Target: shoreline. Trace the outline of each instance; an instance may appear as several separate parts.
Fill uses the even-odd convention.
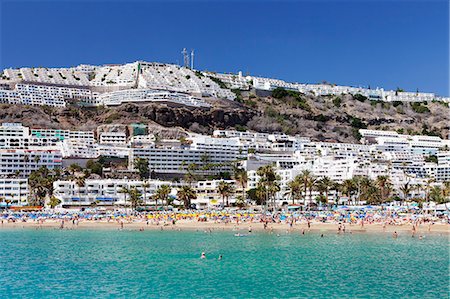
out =
[[[108,222],[104,221],[80,221],[77,225],[69,221],[64,224],[63,230],[138,230],[184,231],[208,231],[215,232],[219,231],[248,232],[250,228],[255,232],[287,232],[285,231],[302,233],[302,231],[309,232],[329,232],[338,233],[339,223],[333,223],[311,222],[309,229],[307,223],[296,223],[291,229],[287,223],[269,223],[267,229],[264,229],[263,223],[257,222],[250,223],[244,222],[238,224],[234,223],[224,223],[204,222],[188,221],[178,220],[175,225],[171,224],[159,224],[149,223],[147,226],[146,222],[124,222],[122,228],[120,223],[113,221]],[[395,233],[393,232],[413,234],[413,227],[410,223],[384,226],[380,223],[359,225],[361,224],[351,224],[345,223],[345,233]],[[36,229],[61,229],[61,221],[46,221],[41,224],[37,222],[5,222],[0,225],[0,230]],[[450,235],[450,224],[436,223],[431,225],[427,224],[418,225],[414,234],[435,233]]]

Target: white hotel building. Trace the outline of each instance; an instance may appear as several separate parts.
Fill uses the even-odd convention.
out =
[[[147,145],[140,148],[132,148],[130,151],[130,168],[133,168],[133,164],[136,158],[143,158],[149,161],[150,170],[160,174],[184,174],[188,172],[188,166],[194,164],[200,167],[196,172],[203,174],[216,174],[222,172],[231,172],[233,168],[232,164],[239,160],[245,159],[247,156],[248,147],[240,142],[237,138],[214,138],[207,136],[197,135],[190,138],[193,143],[189,146],[165,146]],[[216,166],[207,170],[201,168],[208,165],[208,164]]]
[[[21,83],[16,85],[14,90],[4,90],[0,89],[0,103],[13,104],[34,105],[44,105],[58,107],[65,107],[68,100],[73,100],[81,102],[90,103],[95,101],[96,94],[91,92],[89,89],[55,86],[48,85],[24,84]]]
[[[23,178],[0,178],[0,207],[6,207],[6,201],[9,201],[8,206],[15,206],[26,205],[28,202],[29,191],[28,186],[28,180]]]
[[[19,123],[3,123],[0,127],[0,149],[8,149],[12,148],[17,149],[26,149],[35,147],[48,146],[56,146],[59,141],[55,138],[38,138],[30,134],[29,128],[23,126]]]
[[[60,140],[73,139],[87,141],[95,141],[94,131],[76,131],[57,129],[31,129],[31,134],[36,137],[42,139],[56,139]]]
[[[62,165],[62,156],[60,150],[50,149],[46,149],[43,147],[39,149],[0,149],[0,177],[4,177],[17,175],[21,177],[28,177],[32,171],[35,171],[44,166],[50,169],[60,168]]]
[[[144,181],[115,179],[101,179],[99,180],[86,180],[84,186],[78,186],[75,181],[57,181],[53,183],[54,192],[54,196],[61,200],[60,206],[64,208],[77,207],[86,207],[90,206],[94,203],[99,206],[105,206],[130,205],[129,200],[129,196],[121,191],[124,187],[125,189],[136,188],[141,194],[141,198],[144,203],[154,205],[155,203],[152,197],[160,186],[165,185],[171,186],[173,182],[153,180]],[[175,196],[176,192],[173,188],[171,196]],[[144,183],[148,183],[149,186],[144,188]]]
[[[219,184],[223,181],[231,185],[235,192],[228,198],[228,203],[230,204],[235,203],[237,195],[240,195],[241,190],[235,180],[208,180],[204,181],[198,181],[195,186],[197,198],[192,200],[192,204],[195,204],[197,209],[201,209],[216,208],[221,206],[223,199],[221,195],[218,190]],[[224,199],[226,204],[227,199]]]

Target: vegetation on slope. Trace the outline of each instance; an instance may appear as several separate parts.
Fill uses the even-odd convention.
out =
[[[91,130],[102,124],[110,124],[149,123],[154,129],[159,126],[172,127],[181,127],[199,133],[211,133],[215,129],[236,129],[241,131],[247,129],[263,132],[282,132],[288,134],[306,136],[314,140],[325,141],[356,142],[360,138],[358,130],[362,128],[392,130],[407,134],[421,134],[445,137],[449,135],[450,109],[446,104],[434,102],[413,104],[397,102],[390,103],[378,101],[371,101],[365,97],[356,95],[322,96],[317,97],[283,89],[276,89],[272,92],[239,92],[238,101],[212,100],[213,108],[209,109],[177,107],[170,107],[156,103],[142,104],[129,104],[108,108],[103,107],[95,108],[70,107],[62,108],[21,106],[0,104],[0,119],[4,122],[21,122],[25,125],[33,127]]]

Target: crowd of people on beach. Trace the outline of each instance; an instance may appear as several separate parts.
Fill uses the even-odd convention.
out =
[[[0,223],[33,223],[42,224],[46,222],[59,222],[63,226],[68,222],[75,226],[80,222],[97,223],[118,223],[122,228],[125,223],[139,223],[147,225],[166,226],[175,225],[179,222],[187,223],[200,222],[228,224],[253,223],[262,223],[265,230],[272,224],[286,224],[291,228],[298,224],[306,224],[309,228],[312,223],[330,223],[339,224],[339,230],[345,232],[345,224],[364,226],[374,224],[379,224],[386,226],[409,224],[413,225],[439,223],[450,224],[448,214],[439,215],[417,211],[404,213],[392,211],[331,211],[325,212],[317,211],[299,212],[268,212],[264,213],[244,210],[199,211],[195,210],[147,212],[106,211],[68,211],[60,212],[48,210],[50,211],[25,212],[3,211],[0,215]]]

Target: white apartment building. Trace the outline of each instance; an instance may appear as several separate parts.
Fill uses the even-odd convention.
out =
[[[246,158],[247,154],[247,149],[245,145],[240,143],[238,139],[216,138],[205,136],[196,135],[190,138],[192,142],[190,146],[177,145],[169,146],[165,146],[147,145],[140,148],[132,148],[130,151],[130,166],[132,169],[135,158],[142,158],[147,159],[151,170],[163,174],[184,174],[188,172],[188,167],[193,164],[199,167],[194,171],[199,174],[217,174],[221,172],[231,172],[233,168],[232,164],[237,161]]]
[[[29,176],[31,172],[39,169],[44,166],[50,169],[60,168],[62,165],[62,156],[60,150],[50,149],[46,149],[43,147],[39,149],[0,149],[0,177],[13,176],[17,175],[21,177],[25,177]]]
[[[96,94],[93,93],[88,89],[55,86],[47,85],[23,84],[15,84],[15,89],[11,90],[0,90],[0,102],[9,104],[38,105],[44,105],[58,107],[65,107],[68,101],[70,100],[89,103],[95,100]]]
[[[248,76],[247,80],[253,82],[253,86],[255,89],[266,90],[272,90],[276,88],[283,88],[288,90],[292,90],[307,94],[312,94],[317,96],[324,95],[332,95],[339,96],[343,94],[350,94],[354,95],[359,94],[364,96],[371,100],[379,100],[389,102],[397,101],[408,102],[426,102],[435,100],[438,101],[447,101],[448,98],[438,96],[433,93],[413,92],[386,91],[382,88],[373,89],[361,87],[341,86],[333,84],[309,84],[291,83],[276,79]]]
[[[28,184],[28,179],[20,178],[0,178],[0,207],[5,207],[8,203],[8,207],[15,206],[25,206],[28,202],[29,191]]]
[[[106,157],[110,157],[127,158],[130,154],[130,149],[127,145],[109,144],[96,144],[95,147],[95,153],[96,157],[102,156]]]
[[[119,145],[126,145],[127,143],[127,137],[125,132],[104,132],[100,133],[100,144]]]
[[[62,141],[67,139],[82,140],[88,141],[90,142],[95,140],[94,131],[76,131],[57,129],[31,129],[31,134],[37,138],[48,139],[53,139],[55,138]]]
[[[35,147],[46,146],[56,146],[59,141],[55,138],[46,138],[41,139],[31,135],[28,127],[24,127],[21,123],[3,123],[0,127],[0,148],[9,149],[26,149]]]
[[[446,147],[450,147],[450,140],[445,140],[437,136],[417,135],[409,135],[399,134],[394,131],[368,130],[362,129],[359,131],[362,136],[362,143],[375,144],[375,149],[379,151],[410,151],[414,154],[421,154],[423,155],[436,154],[439,149]]]
[[[215,208],[223,206],[223,200],[225,200],[225,205],[228,200],[229,205],[235,203],[237,197],[241,191],[238,186],[235,180],[207,180],[205,181],[198,181],[195,186],[197,198],[191,201],[191,203],[196,205],[196,209],[206,209]],[[230,195],[228,199],[224,199],[219,192],[219,184],[223,181],[231,185],[235,192]]]
[[[86,158],[90,159],[98,157],[97,148],[97,143],[92,139],[69,139],[71,138],[62,140],[60,143],[62,157],[67,158]]]
[[[126,89],[128,90],[123,90],[105,93],[98,97],[98,105],[115,106],[125,103],[146,103],[150,102],[163,103],[169,103],[188,106],[209,108],[211,106],[203,100],[192,96],[191,95],[172,91],[148,89]]]
[[[130,206],[128,195],[122,192],[125,187],[125,189],[136,188],[141,194],[141,198],[144,204],[149,205],[155,205],[156,203],[152,197],[160,186],[165,185],[171,186],[172,182],[166,181],[150,180],[146,181],[115,179],[103,179],[101,180],[86,180],[84,186],[78,186],[75,181],[57,181],[53,183],[54,192],[54,196],[61,200],[60,206],[64,208],[76,208],[87,207],[95,204],[99,206]],[[173,188],[170,196],[175,197],[177,191]],[[160,201],[158,204],[161,205]]]

